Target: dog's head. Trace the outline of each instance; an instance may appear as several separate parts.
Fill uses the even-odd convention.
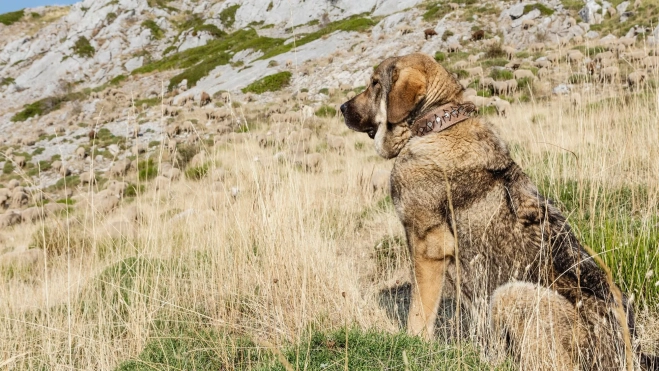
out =
[[[368,87],[361,93],[342,105],[340,109],[344,116],[346,125],[353,130],[367,133],[375,142],[375,148],[379,155],[385,158],[392,158],[397,156],[412,135],[408,127],[416,118],[420,117],[434,108],[450,102],[458,102],[462,100],[462,88],[458,81],[431,57],[424,54],[412,54],[401,57],[388,58],[379,65],[373,74]]]

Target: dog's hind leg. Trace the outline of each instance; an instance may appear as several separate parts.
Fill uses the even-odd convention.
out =
[[[558,293],[544,287],[525,282],[515,282],[501,286],[493,293],[490,304],[490,322],[492,333],[492,341],[501,345],[504,341],[508,350],[519,363],[519,370],[572,370],[579,369],[579,345],[584,344],[586,337],[586,330],[580,327],[576,311],[573,305]]]

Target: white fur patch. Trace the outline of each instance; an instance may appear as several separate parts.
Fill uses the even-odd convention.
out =
[[[387,158],[387,154],[384,142],[387,135],[387,113],[386,106],[385,97],[384,95],[380,102],[380,108],[375,118],[375,121],[378,126],[376,134],[374,138],[376,152],[382,157]]]

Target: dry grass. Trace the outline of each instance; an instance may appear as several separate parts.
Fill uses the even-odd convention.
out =
[[[166,338],[198,339],[192,350],[173,358],[199,361],[182,368],[260,369],[277,357],[286,357],[296,370],[307,366],[304,344],[313,344],[312,331],[328,332],[344,327],[399,332],[399,320],[383,298],[382,291],[409,282],[409,262],[403,244],[403,233],[389,199],[363,186],[362,177],[374,168],[392,166],[377,158],[365,136],[349,132],[338,118],[324,119],[316,128],[317,138],[324,138],[326,131],[345,136],[348,143],[345,155],[328,152],[320,139],[312,139],[311,147],[324,152],[321,172],[306,172],[293,164],[275,162],[272,157],[276,150],[259,148],[251,134],[244,134],[245,141],[214,147],[211,168],[221,166],[228,172],[224,183],[214,183],[210,177],[174,183],[169,190],[147,192],[123,203],[124,208],[137,207],[143,215],[142,222],[117,224],[123,210],[106,218],[84,211],[45,225],[16,227],[5,239],[16,246],[25,246],[46,229],[59,228],[64,253],[48,255],[44,269],[16,275],[0,283],[0,366],[16,369],[111,369],[130,359],[143,365],[145,352],[165,349]],[[514,157],[548,195],[560,201],[584,241],[601,254],[624,291],[633,293],[640,314],[641,344],[649,351],[656,351],[659,286],[654,272],[659,271],[657,210],[659,196],[658,95],[654,89],[627,100],[628,92],[613,91],[611,101],[587,103],[573,109],[567,100],[516,106],[511,118],[491,118],[510,145]],[[429,348],[433,360],[463,361],[468,369],[479,364],[459,351],[470,348],[468,339],[455,353]],[[329,350],[347,334],[321,340]],[[421,359],[408,350],[405,363]],[[130,231],[117,239],[117,225]],[[125,363],[123,369],[140,369]],[[344,369],[342,363],[329,369]],[[232,187],[240,190],[233,198]]]

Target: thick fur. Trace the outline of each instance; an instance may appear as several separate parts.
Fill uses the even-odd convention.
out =
[[[391,194],[399,217],[404,227],[413,263],[414,282],[408,324],[408,333],[429,337],[433,335],[437,309],[445,285],[458,294],[461,300],[477,319],[479,313],[488,313],[492,341],[501,340],[520,363],[522,369],[551,370],[555,369],[618,370],[623,368],[625,356],[621,325],[614,316],[615,300],[605,274],[584,249],[575,236],[565,218],[551,201],[542,196],[529,178],[511,158],[506,146],[490,125],[479,118],[472,118],[438,133],[431,133],[422,137],[412,136],[409,128],[415,119],[444,104],[462,102],[462,88],[457,80],[430,57],[421,53],[383,61],[374,73],[369,88],[340,107],[348,127],[367,134],[375,140],[376,151],[384,158],[396,158],[391,177]],[[634,334],[634,314],[623,297],[629,330]]]

